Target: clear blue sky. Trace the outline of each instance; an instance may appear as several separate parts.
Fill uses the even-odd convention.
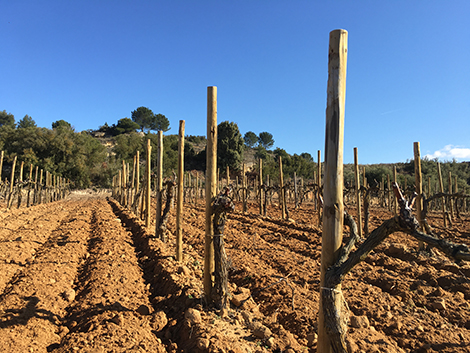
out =
[[[307,152],[316,158],[317,150],[324,150],[328,40],[330,31],[341,28],[349,32],[345,125],[345,163],[353,162],[353,147],[358,147],[360,164],[402,162],[413,158],[413,142],[420,141],[422,155],[438,156],[443,160],[470,161],[470,41],[468,33],[470,1],[288,1],[268,0],[206,1],[202,0],[132,1],[47,1],[1,0],[0,5],[0,73],[0,109],[14,114],[16,121],[29,114],[39,126],[51,128],[51,123],[64,118],[78,130],[95,129],[106,122],[110,125],[125,117],[131,117],[131,111],[142,105],[168,117],[171,129],[168,133],[177,133],[179,120],[186,120],[186,135],[206,135],[206,86],[218,86],[218,121],[237,122],[241,133],[267,131],[273,134],[275,145],[292,154]]]

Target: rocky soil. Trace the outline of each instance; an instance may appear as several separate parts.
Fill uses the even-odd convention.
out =
[[[3,205],[0,209],[0,350],[6,352],[316,352],[321,232],[313,205],[304,205],[290,212],[290,221],[281,221],[278,207],[270,206],[267,217],[259,217],[256,204],[250,205],[247,215],[241,212],[241,204],[228,217],[225,237],[227,254],[232,262],[229,277],[231,296],[230,309],[220,312],[207,307],[203,294],[204,204],[185,204],[183,222],[184,262],[176,263],[173,235],[167,244],[153,238],[154,223],[148,232],[140,220],[105,195],[81,193],[70,196],[64,201],[7,211]],[[470,264],[456,264],[437,251],[417,253],[417,243],[407,235],[396,233],[391,236],[349,274],[343,284],[344,303],[350,308],[348,347],[350,352],[470,352]],[[466,215],[445,230],[438,214],[430,216],[429,222],[438,235],[453,241],[470,245],[470,216]],[[372,209],[371,230],[392,216],[391,212],[382,209]],[[173,209],[168,229],[176,229]]]

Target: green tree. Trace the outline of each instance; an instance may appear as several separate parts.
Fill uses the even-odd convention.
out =
[[[73,129],[70,123],[69,123],[64,120],[59,120],[52,123],[52,128],[55,129],[59,128],[63,128],[71,130],[73,130]]]
[[[132,116],[132,120],[137,123],[140,127],[142,132],[146,129],[150,129],[151,125],[153,121],[154,113],[148,108],[142,106],[131,112]]]
[[[15,126],[15,122],[14,115],[10,113],[7,113],[6,110],[4,110],[0,112],[0,127],[5,126],[10,126],[14,127]]]
[[[217,151],[218,157],[218,166],[221,170],[225,170],[226,166],[229,166],[231,170],[239,170],[243,159],[244,141],[241,135],[237,123],[225,121],[218,125]]]
[[[24,128],[37,127],[35,122],[29,115],[25,115],[18,123],[17,128]]]
[[[258,141],[260,145],[267,149],[269,149],[274,145],[274,141],[273,136],[271,133],[267,132],[261,132],[259,135]]]
[[[142,156],[145,150],[144,147],[144,138],[134,131],[127,134],[123,134],[119,135],[115,138],[115,145],[113,151],[119,164],[122,160],[131,161],[138,150]],[[146,144],[146,138],[145,141]]]
[[[168,119],[162,114],[157,114],[153,116],[152,121],[152,122],[149,129],[151,130],[167,132],[169,130],[170,130],[169,126],[170,124]]]
[[[266,160],[268,157],[268,153],[264,147],[262,146],[258,146],[254,149],[256,150],[255,155],[256,158]]]
[[[135,131],[135,130],[140,128],[139,124],[138,124],[132,120],[126,117],[119,120],[116,126],[114,126],[114,134],[117,135],[123,134]]]
[[[243,138],[246,146],[251,148],[255,146],[258,141],[258,137],[254,132],[250,131],[248,131],[244,136]]]
[[[161,131],[165,132],[169,130],[169,120],[162,114],[154,114],[149,108],[145,107],[140,107],[133,111],[132,112],[132,120],[137,123],[140,127],[142,132],[146,129],[147,130],[152,130]]]

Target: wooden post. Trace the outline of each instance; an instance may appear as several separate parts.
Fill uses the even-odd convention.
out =
[[[262,168],[263,168],[262,164],[262,160],[260,157],[259,162],[259,209],[260,215],[262,215],[264,211],[264,207],[263,200],[264,202],[263,183],[263,179]]]
[[[415,174],[416,192],[418,195],[416,201],[416,207],[417,219],[419,223],[422,232],[425,233],[424,221],[422,218],[423,201],[422,200],[422,176],[421,169],[420,146],[420,142],[414,142],[414,152]],[[418,241],[419,249],[422,250],[424,249],[424,242]]]
[[[151,212],[150,214],[151,198],[151,152],[152,148],[150,139],[147,139],[146,172],[146,177],[145,210],[145,224],[146,228],[150,228],[150,218]]]
[[[196,171],[196,175],[195,188],[195,204],[197,205],[199,197],[199,173],[200,172]]]
[[[285,194],[283,178],[282,163],[282,158],[283,157],[279,156],[279,186],[280,190],[279,197],[280,198],[279,202],[281,209],[281,218],[283,221],[286,217],[285,208]]]
[[[31,192],[32,180],[33,166],[34,165],[30,164],[30,168],[28,184],[28,189],[27,198],[26,207],[29,207],[30,205],[30,196]]]
[[[318,190],[317,197],[317,201],[318,209],[317,207],[318,219],[318,225],[320,226],[322,222],[322,218],[321,193],[322,178],[321,177],[321,152],[319,149],[317,152],[318,163],[317,161],[317,180]]]
[[[0,181],[1,181],[3,166],[4,152],[2,149],[0,156]]]
[[[121,203],[123,207],[126,207],[126,203],[127,187],[126,182],[127,178],[126,165],[124,160],[122,160],[122,199]]]
[[[398,213],[398,204],[396,198],[392,196],[392,198],[394,201],[394,214],[397,215]],[[394,182],[397,186],[398,185],[397,180],[397,169],[395,165],[394,164],[393,174]]]
[[[226,182],[227,182],[226,186],[229,186],[230,182],[230,172],[228,164],[226,167],[226,177],[227,175]]]
[[[206,159],[206,181],[205,186],[206,190],[205,197],[206,201],[205,222],[205,242],[204,265],[204,290],[207,302],[211,302],[211,293],[213,281],[214,261],[214,254],[213,237],[214,233],[212,207],[212,200],[216,197],[218,180],[217,179],[217,87],[211,86],[207,88],[207,136]]]
[[[135,211],[133,206],[134,206],[135,191],[136,181],[136,157],[134,154],[133,160],[132,179],[131,186],[131,190],[129,202],[131,207],[132,212],[134,212]]]
[[[337,260],[342,241],[344,209],[343,200],[343,151],[344,117],[346,79],[347,47],[347,31],[343,30],[330,31],[327,100],[325,146],[325,170],[324,185],[323,220],[320,290],[341,291],[340,285],[335,288],[324,288],[325,271]],[[317,353],[329,353],[333,351],[329,340],[324,322],[322,295],[320,298]],[[341,313],[341,303],[342,295],[336,295],[335,305],[337,313]]]
[[[178,171],[177,190],[176,225],[176,260],[181,262],[183,259],[183,253],[182,226],[181,226],[183,207],[183,195],[184,189],[183,185],[184,167],[184,143],[185,121],[180,119],[179,124],[179,133],[178,156]]]
[[[247,188],[246,171],[246,167],[245,163],[243,163],[243,167],[242,186],[243,190],[242,195],[242,200],[243,204],[242,209],[243,213],[246,213],[247,209]]]
[[[443,196],[442,199],[441,203],[442,205],[443,219],[444,223],[444,227],[447,227],[447,220],[446,213],[447,215],[446,208],[446,197]],[[438,175],[439,181],[440,191],[443,195],[444,191],[443,181],[440,164],[438,161],[437,165]]]
[[[39,188],[38,185],[38,171],[39,167],[37,166],[36,165],[35,172],[34,189],[33,200],[32,204],[37,204],[37,193]]]
[[[123,193],[122,186],[122,173],[123,173],[122,169],[118,171],[118,196],[121,204],[122,206],[122,191]]]
[[[458,203],[459,199],[457,198],[455,198],[455,202],[454,203],[455,207],[456,217],[460,219],[460,212],[458,207]],[[458,179],[456,174],[454,177],[454,193],[457,194],[458,192]]]
[[[452,196],[449,196],[448,200],[450,217],[452,219],[454,219],[454,210]],[[448,181],[449,195],[452,195],[453,191],[452,184],[452,175],[450,171],[449,172]]]
[[[12,198],[14,182],[14,177],[16,164],[17,160],[17,156],[15,156],[14,159],[12,166],[11,177],[10,183],[10,187],[8,199],[7,206],[8,210],[11,206]]]
[[[24,161],[21,161],[20,168],[20,182],[24,181],[23,180],[23,175]]]
[[[390,191],[391,189],[390,176],[391,175],[387,174],[387,196],[388,210],[391,211],[391,195]]]
[[[43,181],[43,169],[41,169],[40,172],[39,190],[38,198],[38,202],[39,204],[42,203],[42,197]]]
[[[160,222],[161,224],[162,210],[162,202],[163,180],[163,133],[160,129],[157,136],[157,167],[156,190],[156,224],[155,235],[158,236],[159,232]],[[164,233],[161,233],[161,240],[165,241]]]
[[[139,213],[139,204],[138,199],[140,199],[139,193],[140,189],[140,151],[137,151],[136,154],[136,180],[135,195],[135,199],[134,201],[136,206],[135,207],[135,212],[137,216]]]
[[[295,171],[294,173],[294,208],[297,209],[298,205],[298,193],[297,180],[297,176]]]
[[[354,155],[355,177],[355,181],[356,197],[357,209],[358,229],[359,237],[362,238],[362,212],[360,182],[359,170],[358,157],[358,151],[357,147],[354,147]]]

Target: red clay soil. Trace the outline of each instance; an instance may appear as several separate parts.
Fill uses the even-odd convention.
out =
[[[270,206],[267,217],[259,217],[256,203],[249,206],[248,214],[242,214],[240,205],[229,215],[225,230],[226,252],[231,262],[229,281],[231,293],[230,308],[222,312],[208,308],[203,296],[204,204],[185,204],[183,222],[184,262],[175,262],[174,235],[167,244],[153,238],[154,223],[148,232],[141,221],[114,201],[103,196],[73,194],[63,201],[8,211],[0,207],[0,352],[316,352],[321,232],[313,205],[290,211],[290,221],[281,221],[278,207]],[[348,351],[355,352],[470,352],[470,263],[456,264],[437,251],[417,253],[417,242],[405,234],[397,233],[392,235],[348,275],[343,283],[343,293],[349,313]],[[466,215],[445,230],[437,213],[428,219],[435,233],[454,242],[470,245],[470,217]],[[372,230],[393,215],[389,211],[373,208],[370,226]],[[174,234],[175,218],[173,209],[169,221],[169,228]]]

